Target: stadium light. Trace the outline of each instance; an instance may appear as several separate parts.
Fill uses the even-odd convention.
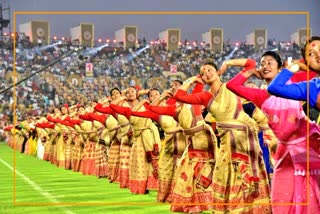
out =
[[[52,44],[40,47],[38,50],[41,51],[43,51],[49,48],[56,46],[63,43],[61,42],[63,41],[60,41],[56,42]]]
[[[236,46],[234,48],[229,55],[225,57],[225,60],[229,60],[233,55],[239,48],[240,47]],[[236,42],[236,44],[237,44],[237,43]]]
[[[109,46],[109,44],[105,44],[100,46],[87,51],[82,55],[87,56],[91,56],[96,55],[98,51],[100,51],[105,47]]]
[[[134,59],[138,56],[141,54],[139,53],[141,53],[145,50],[151,47],[148,45],[146,45],[146,46],[138,50],[134,53],[132,53],[129,57],[128,55],[127,62],[128,62]]]

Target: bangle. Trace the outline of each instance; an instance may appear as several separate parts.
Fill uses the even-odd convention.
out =
[[[159,98],[159,100],[163,101],[161,100],[165,99],[165,96],[160,95]]]
[[[226,64],[227,68],[228,67],[232,66],[231,62],[228,60],[227,60],[225,64]]]
[[[288,66],[288,70],[292,72],[293,73],[297,73],[295,72],[299,71],[300,68],[298,64],[294,63]]]
[[[191,79],[189,79],[184,82],[191,85],[193,82],[192,83]]]

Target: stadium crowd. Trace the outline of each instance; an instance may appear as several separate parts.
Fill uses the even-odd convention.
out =
[[[233,44],[229,41],[225,41],[222,53],[213,53],[208,46],[199,45],[199,46],[188,45],[187,39],[181,46],[179,50],[172,52],[167,51],[164,43],[160,42],[155,42],[136,57],[133,50],[124,50],[118,47],[107,47],[102,50],[86,56],[80,55],[71,55],[55,65],[36,75],[24,82],[16,88],[17,103],[17,114],[20,120],[30,116],[40,115],[46,113],[55,106],[59,106],[66,103],[72,105],[76,103],[85,104],[93,100],[97,100],[107,94],[111,88],[117,87],[121,90],[131,85],[143,88],[168,88],[171,78],[184,78],[192,76],[197,73],[204,59],[211,58],[220,66],[227,56],[237,47],[237,51],[230,58],[238,58],[242,57],[247,58],[258,59],[259,53],[255,53],[252,45],[248,45],[244,42]],[[69,51],[74,48],[70,43],[65,42],[52,48],[49,48],[44,51],[39,51],[39,45],[30,43],[27,39],[18,39],[16,66],[18,81],[32,74]],[[0,50],[0,62],[1,66],[0,73],[0,89],[3,90],[13,83],[13,50],[9,48]],[[285,60],[290,56],[296,59],[300,57],[300,49],[295,43],[285,42],[277,42],[274,40],[269,40],[267,49],[277,49]],[[4,115],[12,121],[13,88],[5,93],[0,94],[1,102],[0,107]],[[170,64],[177,65],[177,70],[184,73],[186,77],[176,76],[173,74],[168,78],[164,79],[163,71],[170,71]],[[233,77],[237,72],[237,68],[232,68],[222,77],[223,81],[227,81]],[[93,63],[93,77],[86,77],[85,66],[87,62]],[[137,48],[141,47],[147,42],[142,38]],[[259,87],[262,83],[258,80],[254,80]]]

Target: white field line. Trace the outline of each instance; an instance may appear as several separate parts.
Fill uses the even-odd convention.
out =
[[[59,202],[55,197],[48,192],[43,189],[28,177],[23,174],[16,169],[15,170],[16,174],[19,176],[28,183],[31,187],[42,195],[50,201],[55,203]],[[74,212],[73,212],[69,209],[64,206],[60,206],[56,206],[63,210],[64,213],[70,214],[74,214]],[[1,162],[12,171],[14,170],[13,167],[2,159],[0,157],[0,162]]]

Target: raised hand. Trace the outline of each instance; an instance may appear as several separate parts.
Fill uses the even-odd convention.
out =
[[[205,84],[201,78],[200,75],[195,76],[191,77],[190,78],[185,81],[185,82],[190,84],[191,86],[194,82],[195,83]]]
[[[172,97],[173,95],[171,90],[169,89],[170,90],[165,90],[162,94],[161,96],[164,97]]]
[[[224,61],[220,67],[218,71],[218,74],[221,75],[226,72],[229,66],[230,66],[228,61]]]
[[[252,72],[252,75],[258,78],[259,79],[263,79],[261,75],[261,71],[262,73],[261,69],[257,69],[256,68],[248,70],[248,72]]]
[[[307,71],[308,69],[307,65],[303,62],[300,60],[293,60],[291,64],[289,66],[288,64],[288,69],[292,72],[294,73],[300,70]]]

